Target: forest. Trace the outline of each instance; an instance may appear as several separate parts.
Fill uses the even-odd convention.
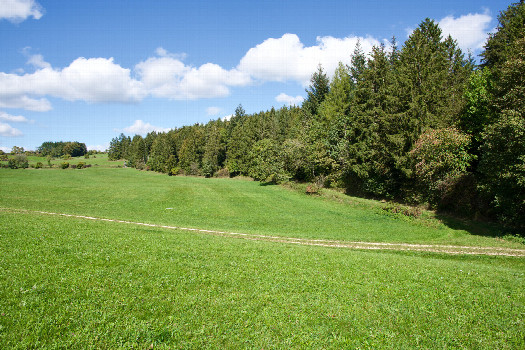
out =
[[[112,140],[108,151],[110,159],[127,159],[127,166],[171,174],[201,175],[206,177],[245,175],[266,183],[279,183],[289,181],[311,182],[314,188],[328,187],[341,188],[354,195],[420,204],[465,217],[496,220],[505,225],[520,229],[525,228],[525,5],[522,1],[511,5],[499,14],[499,25],[487,40],[478,65],[470,54],[463,53],[451,37],[444,37],[437,23],[425,18],[400,47],[394,37],[389,44],[375,47],[366,55],[358,44],[351,56],[351,65],[340,64],[330,79],[321,65],[312,75],[306,98],[301,106],[284,107],[247,115],[240,104],[230,120],[213,120],[207,123],[172,129],[168,132],[151,132],[144,137],[120,135]]]

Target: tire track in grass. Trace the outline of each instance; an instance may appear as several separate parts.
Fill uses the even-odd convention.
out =
[[[487,247],[465,246],[400,243],[369,242],[349,241],[314,239],[287,237],[241,233],[174,226],[168,225],[153,224],[123,220],[94,217],[88,216],[32,210],[8,208],[0,208],[1,211],[59,216],[98,221],[111,222],[150,227],[174,230],[190,231],[224,237],[237,237],[250,240],[302,245],[352,249],[361,250],[382,250],[405,251],[412,251],[464,255],[478,255],[501,256],[525,257],[525,249],[520,249],[500,247]]]

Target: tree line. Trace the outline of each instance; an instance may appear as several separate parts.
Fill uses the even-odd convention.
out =
[[[366,56],[358,43],[353,53],[350,66],[340,63],[330,80],[321,65],[312,76],[303,106],[285,107],[247,115],[240,104],[230,120],[217,120],[162,132],[150,132],[146,137],[121,135],[110,142],[109,159],[127,159],[128,166],[173,174],[183,173],[210,177],[218,173],[250,176],[257,180],[277,183],[288,180],[314,182],[319,186],[344,188],[350,194],[429,204],[433,207],[469,216],[478,215],[494,217],[506,224],[523,228],[525,223],[525,6],[522,1],[511,5],[498,16],[499,24],[495,33],[491,34],[481,55],[481,64],[477,66],[470,55],[466,56],[450,36],[444,38],[438,24],[426,18],[399,48],[394,37],[389,46],[378,45]]]
[[[76,141],[70,142],[62,142],[64,141],[54,142],[48,141],[42,143],[37,149],[38,153],[43,156],[60,157],[65,155],[69,155],[75,157],[83,156],[88,153],[85,143],[81,143]]]

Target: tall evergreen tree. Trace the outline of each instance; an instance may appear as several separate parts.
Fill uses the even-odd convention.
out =
[[[500,220],[525,229],[525,162],[525,5],[523,1],[513,4],[500,14],[497,32],[491,35],[487,43],[483,55],[483,63],[490,71],[488,87],[492,102],[491,109],[490,123],[485,127],[481,148],[481,158],[479,166],[481,187],[483,194],[490,200],[493,207]]]
[[[311,83],[308,89],[306,89],[307,97],[303,104],[303,109],[308,113],[313,116],[317,115],[319,108],[321,104],[324,100],[329,91],[330,87],[330,82],[328,78],[321,65],[319,64],[316,72],[314,72],[310,80]]]

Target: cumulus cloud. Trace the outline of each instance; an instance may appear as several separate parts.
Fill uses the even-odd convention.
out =
[[[227,115],[221,118],[222,121],[227,121],[231,120],[231,119],[233,116],[233,114],[229,114],[231,115]]]
[[[165,128],[154,126],[149,123],[145,123],[141,120],[136,120],[133,125],[124,128],[123,130],[125,133],[132,134],[145,135],[150,132],[154,131],[161,132],[166,132],[170,130],[169,128]]]
[[[33,17],[35,19],[40,19],[43,15],[43,8],[36,1],[32,0],[0,0],[0,19],[6,19],[13,22],[18,23],[23,21],[29,17]]]
[[[455,18],[452,16],[447,16],[439,21],[439,25],[443,32],[444,37],[450,35],[457,40],[459,47],[464,51],[470,49],[474,51],[477,50],[482,49],[488,37],[488,34],[491,30],[490,25],[492,18],[489,12],[485,11],[482,15],[478,13],[465,15]]]
[[[21,131],[17,129],[12,127],[8,124],[6,123],[0,122],[0,136],[7,137],[12,137],[21,136],[23,135]]]
[[[10,122],[20,122],[25,123],[29,122],[29,120],[23,116],[14,116],[1,111],[0,112],[0,120]]]
[[[290,105],[300,105],[304,100],[304,98],[303,97],[299,95],[294,97],[292,96],[290,96],[284,93],[282,93],[277,96],[276,96],[275,100],[278,102],[281,102]]]
[[[106,151],[109,147],[109,144],[105,144],[103,145],[88,145],[87,148],[89,150],[93,150],[102,152]]]
[[[32,73],[23,75],[0,73],[0,107],[7,108],[21,108],[38,111],[46,111],[52,109],[49,101],[44,98],[37,99],[33,97],[46,95],[60,98],[71,101],[81,100],[92,103],[101,102],[133,102],[141,100],[145,94],[142,87],[142,83],[131,78],[129,69],[123,68],[114,62],[113,58],[94,58],[88,59],[81,57],[72,62],[69,66],[59,70],[46,66]],[[35,61],[42,65],[43,59]]]
[[[210,116],[214,116],[219,114],[222,110],[221,108],[217,107],[208,107],[206,110],[207,115]]]
[[[135,66],[135,70],[148,93],[155,97],[174,99],[192,99],[222,97],[228,96],[230,92],[229,86],[240,86],[247,85],[250,81],[249,76],[235,69],[230,70],[226,70],[218,65],[211,63],[204,64],[199,67],[194,67],[186,65],[177,57],[167,53],[162,47],[156,50],[158,57],[151,57]]]
[[[335,38],[330,36],[322,37],[317,37],[317,45],[306,47],[295,34],[286,34],[279,38],[271,38],[249,50],[239,63],[237,69],[248,74],[261,81],[275,81],[279,82],[290,81],[297,81],[306,87],[312,74],[320,63],[329,75],[335,70],[339,62],[350,63],[352,54],[358,41],[360,41],[364,53],[370,52],[373,46],[381,43],[372,37],[357,37]]]
[[[57,68],[45,61],[42,55],[29,53],[30,48],[25,48],[22,53],[28,57],[28,63],[37,69],[32,73],[0,73],[0,108],[19,108],[35,111],[49,111],[52,107],[47,97],[53,97],[71,101],[84,101],[90,103],[112,102],[123,103],[138,102],[148,96],[178,100],[224,97],[230,95],[232,87],[246,86],[255,82],[278,81],[295,81],[306,86],[317,66],[320,62],[328,74],[332,74],[339,62],[349,63],[356,44],[360,40],[364,52],[369,52],[373,46],[380,42],[372,38],[347,37],[342,39],[331,37],[319,37],[315,46],[306,47],[295,34],[286,34],[277,39],[270,38],[248,51],[236,68],[226,69],[214,63],[206,63],[197,67],[183,63],[184,54],[172,54],[161,47],[157,48],[156,55],[136,64],[133,69],[125,68],[114,62],[114,58],[78,58],[63,68]],[[299,103],[298,97],[286,98],[287,103]]]

